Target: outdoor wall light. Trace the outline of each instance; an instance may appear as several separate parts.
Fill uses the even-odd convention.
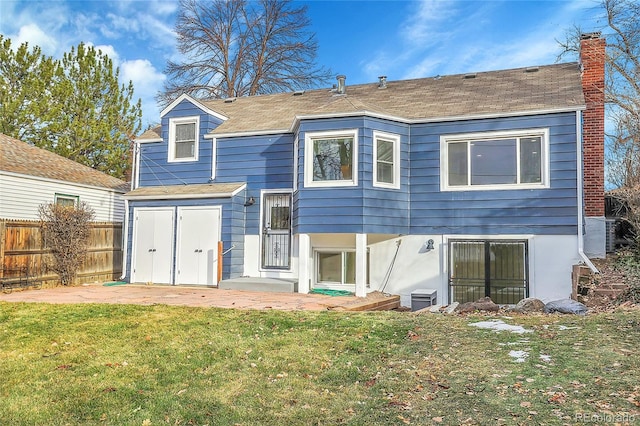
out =
[[[249,198],[244,204],[245,207],[251,206],[255,204],[255,198],[253,197],[249,197]]]
[[[434,241],[433,239],[429,239],[425,244],[425,250],[430,251],[430,250],[434,250]]]

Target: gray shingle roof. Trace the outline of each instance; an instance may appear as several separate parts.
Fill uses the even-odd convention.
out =
[[[125,198],[130,199],[152,199],[175,198],[205,198],[228,197],[234,194],[239,190],[243,188],[246,184],[242,182],[236,183],[225,183],[203,184],[156,186],[144,187],[138,188],[125,194]]]
[[[519,114],[530,112],[580,109],[584,106],[580,71],[577,63],[553,65],[476,73],[474,79],[465,74],[387,82],[387,89],[378,89],[378,82],[358,85],[346,85],[346,95],[337,95],[327,89],[306,91],[301,95],[286,93],[238,98],[232,102],[221,100],[202,101],[205,106],[229,118],[211,133],[215,134],[253,133],[286,130],[290,129],[296,117],[320,115],[344,115],[364,112],[393,117],[408,121],[432,121],[456,118]],[[153,137],[154,133],[146,132],[144,136]]]
[[[121,180],[53,153],[5,135],[0,133],[0,171],[10,172],[20,174],[39,177],[85,185],[113,189],[124,194],[130,185]]]

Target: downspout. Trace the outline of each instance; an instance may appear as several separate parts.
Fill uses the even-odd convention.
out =
[[[129,211],[129,204],[127,199],[125,199],[125,212],[123,232],[122,268],[122,276],[118,279],[122,280],[127,276],[127,255]],[[140,145],[136,142],[134,142],[134,155],[132,161],[131,190],[136,189],[138,185],[139,167],[139,157]]]
[[[586,255],[584,251],[583,222],[583,171],[582,132],[581,111],[576,111],[576,123],[577,145],[577,172],[577,196],[578,218],[577,234],[578,240],[578,254],[593,273],[599,273],[599,271],[596,267]]]
[[[128,227],[129,209],[129,205],[128,200],[125,199],[125,209],[124,226],[123,233],[122,268],[123,268],[122,275],[119,279],[122,280],[126,277],[127,273],[127,255],[128,233]]]

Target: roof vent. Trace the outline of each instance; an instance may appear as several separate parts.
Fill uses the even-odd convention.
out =
[[[385,89],[387,86],[387,76],[380,76],[378,77],[379,79],[378,88],[381,89]]]
[[[231,103],[235,101],[236,99],[236,97],[229,97],[231,98],[226,98],[224,101],[224,103]]]
[[[346,89],[345,84],[346,76],[344,75],[339,75],[336,77],[338,82],[337,93],[340,94],[344,94],[346,93]]]
[[[475,73],[469,73],[464,75],[464,79],[472,79],[476,78],[477,74]]]
[[[532,67],[528,67],[524,70],[528,73],[538,72],[539,71],[539,67],[538,66],[534,66]]]
[[[293,96],[300,96],[304,94],[305,92],[305,90],[298,90],[293,93]]]

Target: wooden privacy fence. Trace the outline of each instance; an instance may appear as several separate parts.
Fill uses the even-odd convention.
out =
[[[6,220],[0,218],[0,279],[10,278],[27,270],[30,279],[33,283],[45,287],[53,287],[61,284],[57,275],[48,268],[53,259],[49,249],[43,246],[42,235],[39,221]],[[122,223],[92,222],[87,254],[82,266],[77,275],[75,284],[111,281],[119,278],[122,273]]]

